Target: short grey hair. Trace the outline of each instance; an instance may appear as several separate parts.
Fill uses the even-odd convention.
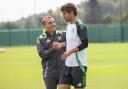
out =
[[[41,21],[43,25],[45,24],[45,20],[48,18],[54,18],[51,16],[46,16],[41,20],[43,21]]]

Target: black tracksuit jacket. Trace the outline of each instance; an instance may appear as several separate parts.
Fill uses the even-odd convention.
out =
[[[43,30],[43,34],[38,37],[37,40],[37,48],[39,56],[42,58],[42,63],[41,61],[43,70],[43,76],[45,77],[49,76],[53,76],[58,75],[58,77],[59,77],[64,67],[64,61],[61,60],[61,56],[66,49],[64,48],[59,49],[61,50],[56,51],[52,49],[52,43],[55,42],[61,42],[59,43],[67,41],[66,40],[65,33],[63,32],[59,32],[57,29],[56,31],[54,35],[55,36],[52,36],[47,32]]]

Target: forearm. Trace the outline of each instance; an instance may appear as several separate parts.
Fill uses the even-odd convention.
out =
[[[63,53],[61,57],[62,60],[64,60],[73,53],[77,52],[79,49],[78,48],[74,48],[68,51]]]
[[[52,54],[56,51],[54,49],[50,48],[46,50],[46,48],[41,44],[37,44],[37,49],[38,53],[41,58],[47,58],[52,56]]]
[[[69,55],[71,55],[71,54],[82,50],[88,47],[88,40],[86,39],[84,40],[82,40],[81,44],[76,48],[74,48],[69,51],[68,52]]]
[[[48,58],[52,56],[52,54],[56,51],[54,49],[50,48],[50,49],[43,51],[43,50],[39,52],[40,57],[43,58]]]
[[[82,40],[80,45],[77,47],[79,50],[80,51],[88,47],[88,39],[83,39],[85,40]]]
[[[73,53],[75,53],[80,50],[78,48],[74,48],[72,49],[67,52],[68,54],[68,56],[72,54]]]

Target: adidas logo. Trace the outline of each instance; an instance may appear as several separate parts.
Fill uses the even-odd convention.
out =
[[[82,85],[82,83],[80,83],[76,86],[81,87]]]

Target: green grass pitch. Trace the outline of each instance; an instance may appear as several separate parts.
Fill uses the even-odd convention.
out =
[[[88,63],[87,82],[87,87],[84,89],[127,89],[128,87],[128,43],[90,43],[88,49]],[[21,47],[7,47],[5,51],[0,53],[0,89],[45,89],[45,86],[42,77],[42,70],[40,61],[41,61],[37,53],[36,46],[23,46]]]

